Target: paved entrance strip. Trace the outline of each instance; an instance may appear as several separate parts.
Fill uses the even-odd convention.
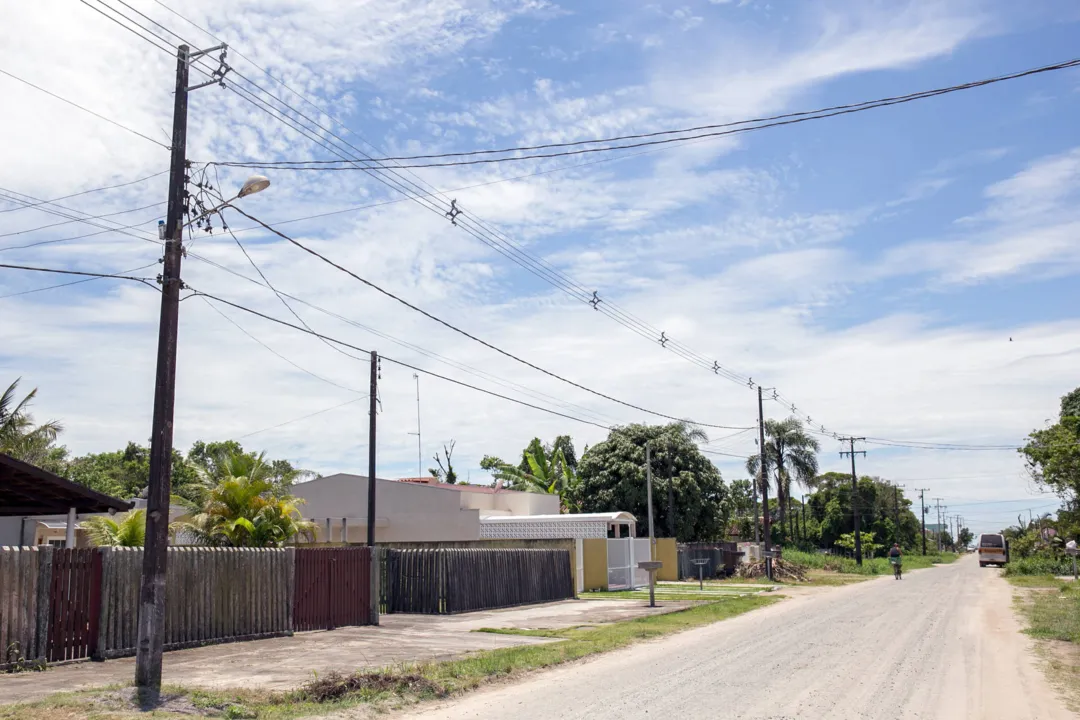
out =
[[[166,653],[164,657],[164,683],[192,688],[218,689],[237,688],[292,689],[311,679],[314,672],[322,676],[334,670],[345,673],[364,668],[379,668],[398,663],[453,659],[474,651],[548,642],[545,638],[473,632],[481,628],[555,629],[613,622],[683,609],[692,603],[669,601],[652,610],[638,600],[581,600],[450,616],[408,615],[382,615],[380,626],[353,627],[257,641],[215,645]],[[0,705],[36,700],[54,693],[107,685],[131,683],[135,674],[133,657],[105,662],[82,662],[52,667],[47,672],[0,675]]]

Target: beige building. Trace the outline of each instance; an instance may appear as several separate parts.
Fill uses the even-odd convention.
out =
[[[376,517],[375,536],[377,542],[475,541],[481,539],[482,518],[559,514],[559,496],[498,489],[476,485],[438,483],[431,478],[411,478],[404,481],[376,479]],[[366,477],[341,473],[320,478],[293,486],[292,493],[305,502],[299,507],[304,518],[318,524],[318,542],[364,542],[367,537],[367,506],[368,482]]]

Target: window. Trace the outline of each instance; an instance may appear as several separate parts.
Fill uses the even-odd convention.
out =
[[[986,534],[981,536],[980,541],[980,547],[989,548],[1004,548],[1004,540],[1001,535],[993,534]]]

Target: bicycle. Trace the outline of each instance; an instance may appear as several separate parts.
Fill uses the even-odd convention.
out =
[[[901,558],[897,557],[890,557],[889,560],[893,567],[894,574],[894,578],[898,580],[902,579],[902,562]]]

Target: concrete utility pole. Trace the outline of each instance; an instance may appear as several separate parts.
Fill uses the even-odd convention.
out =
[[[376,508],[376,477],[377,401],[379,370],[379,359],[376,351],[370,351],[369,414],[368,499],[367,516],[367,544],[370,548],[375,546]]]
[[[768,554],[771,550],[771,522],[769,509],[767,471],[763,411],[762,388],[759,384],[758,389],[759,423],[759,476],[762,494],[763,524],[766,575],[769,580],[773,580],[772,567],[772,561]],[[756,511],[755,505],[755,541],[757,524]]]
[[[924,494],[927,489],[917,489],[920,495],[920,518],[922,542],[922,555],[926,556],[926,538],[925,517],[926,511]]]
[[[413,375],[416,385],[417,415],[417,430],[416,434],[418,441],[418,469],[417,478],[422,478],[422,451],[420,398],[419,377],[415,372]]]
[[[854,520],[854,538],[856,561],[858,565],[862,566],[862,559],[860,525],[860,511],[858,499],[858,484],[855,465],[855,455],[860,454],[866,457],[866,451],[854,451],[854,442],[859,441],[864,441],[865,438],[848,437],[840,439],[849,443],[849,451],[840,451],[841,457],[847,456],[851,456],[852,496],[852,509]]]

